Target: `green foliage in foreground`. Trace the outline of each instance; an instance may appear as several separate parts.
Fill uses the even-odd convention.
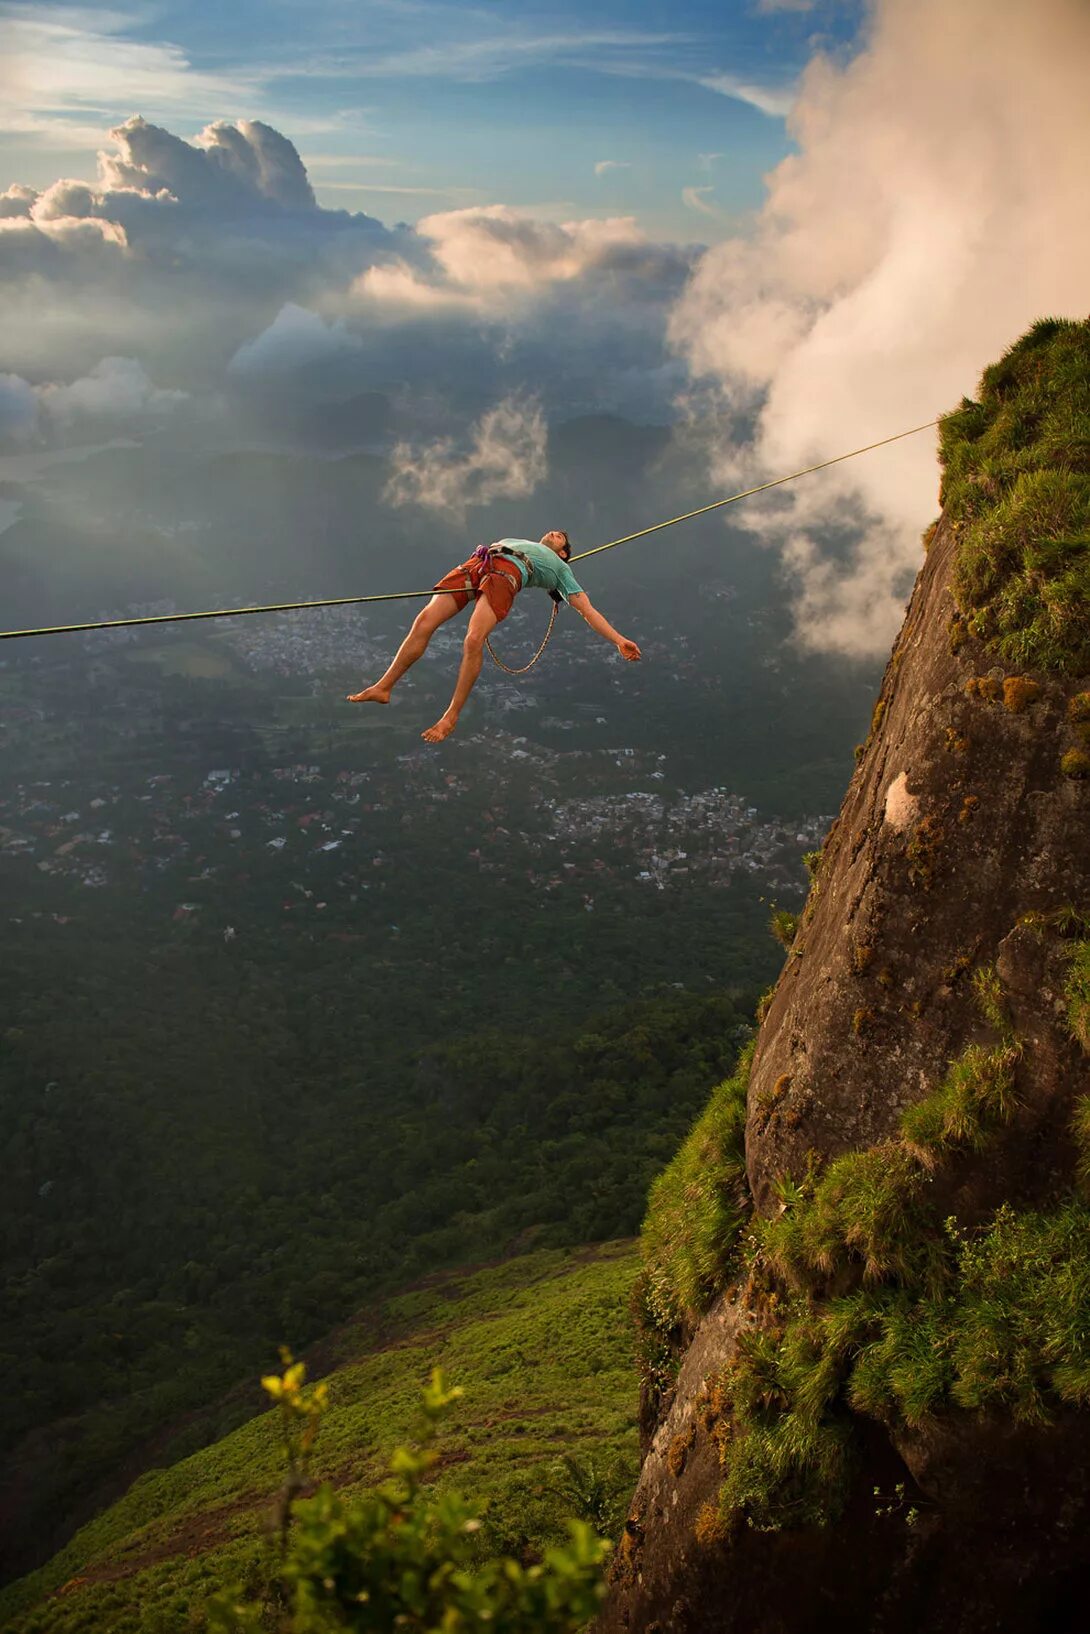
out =
[[[1041,320],[981,377],[979,401],[966,400],[942,421],[940,437],[945,510],[958,526],[953,582],[955,598],[970,632],[1011,665],[1080,674],[1090,668],[1090,627],[1085,616],[1090,597],[1090,321]]]
[[[469,1274],[438,1277],[388,1300],[334,1336],[333,1370],[327,1377],[329,1404],[311,1461],[313,1475],[347,1504],[379,1480],[394,1449],[411,1439],[417,1425],[420,1385],[435,1365],[464,1382],[464,1393],[445,1418],[429,1492],[457,1487],[482,1521],[475,1546],[487,1556],[511,1555],[527,1566],[568,1539],[564,1519],[572,1514],[596,1527],[616,1525],[638,1468],[636,1404],[627,1309],[638,1260],[633,1243],[573,1251],[543,1251]],[[201,1627],[208,1596],[234,1582],[255,1593],[269,1577],[273,1497],[282,1481],[278,1414],[266,1412],[187,1460],[142,1476],[119,1503],[87,1525],[49,1565],[0,1594],[0,1627],[21,1634],[174,1634]]]
[[[319,1634],[344,1628],[381,1634],[396,1628],[427,1634],[455,1634],[486,1625],[505,1634],[568,1634],[584,1625],[596,1609],[603,1590],[602,1565],[609,1546],[583,1522],[571,1522],[569,1546],[548,1550],[543,1564],[526,1565],[514,1558],[483,1555],[476,1543],[481,1521],[454,1492],[429,1493],[423,1482],[438,1457],[431,1448],[441,1416],[463,1392],[448,1390],[438,1368],[422,1394],[426,1428],[417,1447],[399,1447],[390,1460],[385,1481],[353,1500],[342,1500],[325,1484],[312,1499],[299,1501],[294,1496],[306,1480],[318,1427],[327,1407],[326,1386],[306,1387],[304,1367],[285,1356],[286,1372],[262,1380],[279,1405],[288,1469],[282,1496],[281,1556],[276,1572],[260,1596],[221,1595],[211,1606],[210,1627],[222,1634],[277,1630],[282,1634]]]

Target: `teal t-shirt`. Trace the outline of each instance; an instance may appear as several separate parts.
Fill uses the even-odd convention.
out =
[[[550,592],[557,591],[566,602],[572,596],[583,592],[570,567],[556,552],[539,542],[505,537],[491,546],[498,554],[509,555],[508,546],[527,558],[530,568],[516,557],[511,558],[520,569],[524,587],[540,588]]]

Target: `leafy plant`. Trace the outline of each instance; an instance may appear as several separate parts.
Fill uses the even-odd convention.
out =
[[[209,1628],[223,1634],[272,1629],[288,1634],[322,1634],[333,1630],[378,1631],[397,1629],[427,1634],[456,1634],[486,1626],[506,1634],[573,1634],[594,1614],[603,1591],[603,1563],[609,1547],[584,1521],[572,1521],[568,1546],[549,1550],[541,1564],[525,1566],[507,1557],[482,1558],[476,1540],[482,1523],[461,1498],[450,1492],[430,1493],[424,1482],[437,1457],[432,1445],[440,1418],[462,1391],[449,1389],[437,1369],[423,1395],[425,1427],[418,1448],[401,1447],[392,1455],[386,1480],[361,1497],[343,1500],[326,1484],[309,1500],[296,1497],[325,1407],[320,1386],[305,1390],[303,1364],[291,1364],[282,1376],[269,1376],[262,1383],[282,1408],[287,1472],[284,1501],[292,1527],[283,1540],[280,1567],[263,1598],[218,1597],[209,1608]]]
[[[770,931],[777,941],[785,948],[790,948],[797,933],[800,915],[784,908],[773,906],[769,922]]]
[[[631,1475],[626,1463],[615,1459],[607,1463],[590,1457],[584,1460],[566,1452],[557,1460],[552,1473],[551,1490],[569,1515],[590,1525],[599,1536],[614,1537],[621,1526],[631,1489]]]

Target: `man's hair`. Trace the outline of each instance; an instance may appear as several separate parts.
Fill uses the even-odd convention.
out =
[[[568,535],[566,531],[557,529],[553,529],[548,532],[558,533],[564,541],[564,549],[570,556],[571,548],[571,543]],[[544,542],[544,535],[543,538],[541,542]]]

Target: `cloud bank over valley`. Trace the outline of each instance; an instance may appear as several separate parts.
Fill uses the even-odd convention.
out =
[[[645,419],[666,418],[685,369],[664,345],[667,319],[697,255],[695,247],[651,243],[630,218],[548,222],[500,204],[438,213],[411,227],[318,206],[299,152],[285,136],[258,121],[211,124],[191,143],[136,116],[112,132],[117,152],[100,154],[95,182],[61,179],[40,192],[16,183],[0,197],[0,287],[11,322],[1,364],[10,377],[3,423],[9,433],[47,435],[57,420],[19,410],[14,398],[64,393],[110,358],[132,358],[160,394],[181,391],[222,417],[222,436],[232,435],[223,403],[240,396],[249,412],[289,389],[316,401],[371,390],[421,395],[433,413],[481,414],[515,393],[531,391],[555,414],[614,407]]]
[[[10,460],[120,438],[148,445],[149,460],[187,449],[381,453],[383,504],[422,525],[539,493],[549,478],[549,431],[578,415],[619,416],[640,426],[673,425],[692,503],[819,461],[930,419],[973,390],[980,369],[1041,314],[1083,315],[1090,286],[1090,217],[1085,210],[1090,15],[1083,0],[1043,0],[1033,9],[985,0],[871,0],[859,35],[822,50],[766,94],[751,75],[717,69],[724,108],[749,102],[764,123],[786,114],[794,150],[767,174],[763,204],[747,216],[722,209],[717,182],[732,164],[730,141],[694,153],[685,199],[695,226],[720,236],[710,247],[652,237],[631,212],[571,213],[560,201],[529,208],[494,201],[431,211],[411,226],[321,204],[296,143],[262,119],[214,120],[190,140],[137,115],[116,126],[93,180],[62,177],[39,189],[15,180],[0,197],[0,292],[7,320],[0,362],[0,450]],[[920,560],[919,534],[935,512],[934,436],[926,433],[729,512],[728,527],[772,548],[801,647],[867,660],[886,650]],[[600,496],[612,506],[655,472],[636,467],[622,454]],[[603,188],[626,181],[636,162],[617,149],[592,165]],[[649,520],[683,507],[664,479]],[[800,1],[770,0],[758,10],[790,17]]]

